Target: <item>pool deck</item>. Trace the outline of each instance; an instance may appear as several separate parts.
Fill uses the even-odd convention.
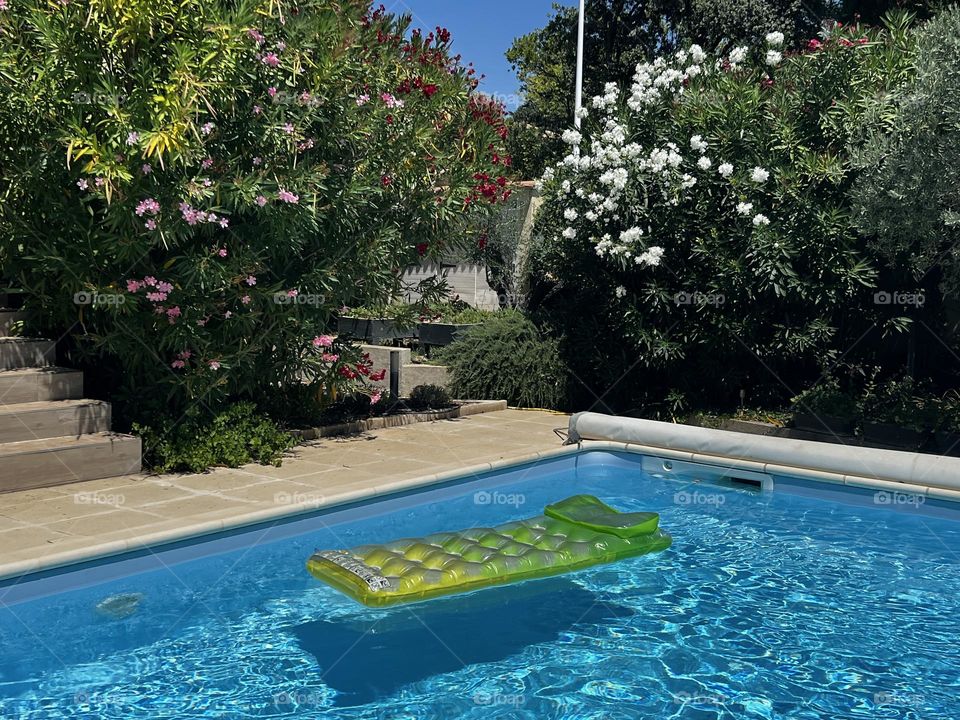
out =
[[[297,446],[279,468],[252,464],[236,469],[218,468],[203,474],[151,475],[140,474],[11,493],[0,494],[0,579],[222,530],[433,483],[460,475],[481,473],[495,466],[562,453],[561,441],[552,429],[567,427],[567,416],[555,413],[509,409],[453,419],[383,429],[352,436],[316,440]]]

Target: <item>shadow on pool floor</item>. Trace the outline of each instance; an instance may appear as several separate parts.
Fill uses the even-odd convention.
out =
[[[439,674],[458,671],[469,665],[499,661],[520,652],[528,646],[554,641],[563,633],[580,626],[603,624],[608,620],[631,616],[633,610],[614,604],[566,579],[548,579],[483,590],[466,595],[393,608],[384,615],[379,610],[376,616],[306,623],[290,629],[302,649],[316,657],[323,681],[337,692],[335,704],[342,707],[366,704],[393,694],[405,686]]]

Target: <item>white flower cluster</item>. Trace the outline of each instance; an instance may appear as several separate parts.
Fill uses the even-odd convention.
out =
[[[727,190],[715,195],[719,198],[728,197],[729,207],[759,230],[772,222],[765,214],[755,211],[755,203],[763,199],[761,188],[770,178],[770,172],[762,167],[738,167],[720,156],[717,146],[712,150],[705,133],[672,140],[664,138],[642,145],[633,139],[646,113],[655,107],[675,101],[694,77],[712,71],[707,54],[696,44],[669,57],[638,65],[629,94],[625,99],[625,112],[617,85],[608,82],[602,94],[591,99],[590,131],[565,130],[561,139],[573,149],[562,161],[545,171],[540,183],[554,189],[566,226],[560,233],[563,238],[590,242],[598,256],[616,261],[622,267],[653,267],[660,264],[666,250],[656,242],[664,206],[679,206],[692,197],[692,189],[701,181]],[[783,33],[767,34],[767,64],[776,66],[783,58],[777,48],[784,43]],[[736,47],[726,57],[731,70],[749,61],[750,53],[748,47]],[[626,291],[618,287],[617,298]]]

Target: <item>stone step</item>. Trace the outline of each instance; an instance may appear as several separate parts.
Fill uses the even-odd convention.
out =
[[[27,320],[28,313],[18,310],[7,309],[0,306],[0,336],[8,336],[12,334],[15,323]]]
[[[77,399],[83,397],[83,373],[76,370],[58,367],[32,368],[0,371],[0,406],[49,400]]]
[[[0,337],[0,370],[47,367],[55,363],[55,342],[50,340],[10,337]]]
[[[0,443],[6,443],[105,432],[110,430],[111,410],[110,404],[102,401],[81,399],[75,400],[43,401],[0,405]]]
[[[9,492],[137,473],[141,470],[141,438],[107,432],[74,437],[61,437],[0,444],[0,492]]]

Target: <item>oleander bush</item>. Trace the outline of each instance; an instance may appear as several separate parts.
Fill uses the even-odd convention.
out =
[[[162,397],[172,417],[193,406],[214,410],[233,399],[267,400],[283,387],[302,382],[341,393],[365,390],[364,378],[378,372],[352,347],[330,337],[330,320],[340,306],[383,303],[400,289],[400,271],[420,256],[435,254],[506,196],[503,108],[477,92],[473,72],[452,56],[448,31],[408,32],[409,19],[371,10],[365,0],[305,0],[297,4],[216,0],[131,0],[127,2],[49,3],[44,0],[12,0],[0,12],[0,264],[6,277],[23,287],[46,332],[66,339],[74,360],[89,368],[108,367],[133,408],[143,396]]]
[[[912,72],[913,37],[910,15],[891,15],[883,28],[835,25],[797,50],[786,48],[783,33],[770,32],[763,43],[712,55],[696,45],[639,66],[629,89],[609,84],[604,93],[587,102],[581,132],[571,129],[563,135],[572,151],[542,177],[545,201],[537,222],[544,241],[535,260],[540,285],[537,318],[562,338],[564,356],[583,385],[576,406],[594,404],[599,397],[608,409],[631,410],[660,403],[670,389],[711,405],[732,406],[746,394],[750,402],[784,402],[852,344],[874,322],[893,332],[906,326],[902,317],[882,317],[873,300],[879,260],[853,228],[848,193],[855,175],[847,149],[865,141],[863,127]]]

